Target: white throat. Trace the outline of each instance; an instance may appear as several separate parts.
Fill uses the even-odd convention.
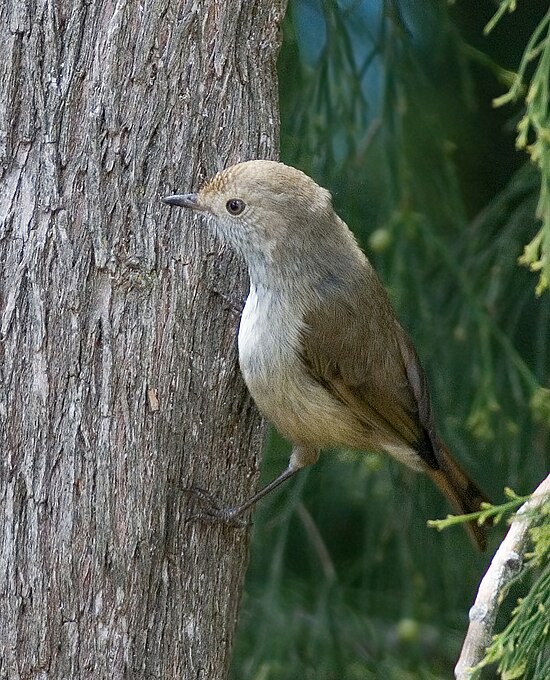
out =
[[[242,362],[242,356],[249,354],[250,350],[258,343],[261,332],[261,313],[259,309],[257,290],[255,285],[251,283],[248,297],[243,310],[238,335],[239,354]],[[268,295],[267,290],[264,294]]]

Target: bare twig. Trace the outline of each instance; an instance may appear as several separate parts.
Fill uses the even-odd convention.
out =
[[[487,571],[480,584],[475,602],[469,613],[470,624],[455,671],[455,680],[474,680],[481,672],[475,668],[483,658],[487,647],[490,643],[499,606],[504,592],[511,580],[520,570],[532,520],[532,511],[542,504],[550,496],[550,474],[537,488],[526,503],[518,510],[505,538],[499,547]]]
[[[328,549],[311,515],[303,503],[299,502],[297,506],[297,513],[302,522],[305,529],[317,553],[326,581],[332,584],[336,578],[336,571]]]

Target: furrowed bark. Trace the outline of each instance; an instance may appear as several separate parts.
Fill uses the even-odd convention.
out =
[[[193,484],[207,489],[230,505],[253,494],[256,484],[264,429],[239,375],[236,350],[237,308],[246,294],[243,265],[189,217],[162,204],[158,198],[171,192],[196,190],[201,180],[227,165],[250,158],[278,156],[276,57],[285,0],[189,0],[177,3],[160,0],[83,1],[11,0],[0,7],[1,54],[0,77],[0,523],[0,678],[226,678],[248,551],[249,530],[185,520],[192,511],[192,498],[183,490]]]

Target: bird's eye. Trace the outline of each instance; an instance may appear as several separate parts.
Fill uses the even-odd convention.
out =
[[[230,199],[226,204],[226,209],[231,215],[236,216],[242,213],[246,206],[242,200],[238,199]]]

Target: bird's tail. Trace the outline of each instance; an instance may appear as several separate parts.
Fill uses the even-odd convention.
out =
[[[482,503],[491,502],[486,495],[468,475],[456,461],[446,447],[440,442],[437,458],[439,465],[439,469],[430,469],[429,474],[436,485],[449,501],[456,513],[463,514],[469,514],[480,510]],[[469,521],[465,527],[477,548],[482,551],[486,549],[486,528],[475,521]]]

